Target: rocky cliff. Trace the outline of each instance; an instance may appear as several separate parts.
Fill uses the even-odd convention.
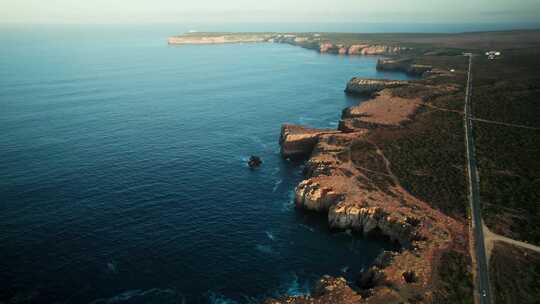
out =
[[[376,92],[380,91],[386,88],[392,88],[405,85],[409,82],[405,81],[392,80],[380,79],[369,79],[353,77],[347,84],[345,91],[346,93],[360,95],[369,96]]]
[[[329,134],[338,133],[334,130],[329,130],[331,129],[323,130],[303,127],[301,126],[285,124],[281,129],[280,137],[281,155],[285,158],[301,158],[308,157],[318,141],[320,136],[324,134]]]
[[[296,146],[298,138],[282,135],[292,129],[294,134],[300,134],[306,140],[301,149],[290,149],[310,155],[305,171],[307,177],[295,188],[295,203],[298,208],[327,213],[329,227],[336,229],[348,230],[368,236],[384,237],[398,245],[401,250],[383,253],[372,267],[359,274],[354,287],[341,278],[323,277],[312,296],[269,300],[273,304],[299,303],[408,303],[413,299],[415,303],[429,303],[432,299],[432,280],[437,259],[440,253],[452,246],[455,237],[463,233],[464,225],[434,209],[430,205],[407,192],[396,175],[392,171],[392,166],[381,149],[370,138],[371,130],[365,123],[375,121],[377,129],[400,126],[411,117],[422,102],[425,92],[448,92],[448,86],[430,86],[422,82],[398,82],[355,79],[354,83],[366,86],[365,92],[379,91],[373,99],[344,111],[342,120],[355,127],[345,128],[333,132],[288,125],[283,127],[281,140],[282,150],[287,154],[289,145]],[[410,96],[400,96],[398,91],[404,87],[412,86]],[[388,118],[388,111],[401,106],[399,113]],[[385,99],[378,99],[382,94]],[[439,77],[434,74],[429,77]]]
[[[319,49],[320,53],[331,53],[345,55],[395,55],[399,54],[404,53],[411,50],[411,48],[389,45],[365,44],[343,45],[345,44],[334,44],[327,42],[320,44]]]
[[[379,59],[376,66],[377,70],[384,71],[394,71],[403,72],[410,75],[417,76],[425,76],[427,72],[432,71],[433,67],[428,65],[414,64],[411,59]]]

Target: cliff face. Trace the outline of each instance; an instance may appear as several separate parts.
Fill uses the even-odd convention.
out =
[[[353,77],[347,84],[345,91],[346,93],[360,95],[369,96],[376,92],[380,91],[386,88],[392,88],[405,85],[409,82],[405,81],[392,80],[380,79],[369,79]]]
[[[287,124],[282,126],[280,138],[281,153],[284,158],[303,158],[308,157],[316,143],[317,143],[320,136],[324,134],[331,134],[337,132],[334,130],[324,130],[309,128]]]
[[[403,53],[412,50],[409,48],[397,46],[385,45],[361,44],[349,45],[326,43],[321,43],[319,50],[322,53],[331,53],[345,55],[395,55]]]
[[[433,68],[432,66],[426,65],[413,64],[411,60],[407,59],[379,59],[376,66],[377,70],[384,71],[396,71],[403,72],[410,75],[417,76],[426,76],[426,73],[430,72]]]
[[[382,236],[399,245],[400,251],[392,253],[385,252],[371,268],[358,275],[355,291],[340,278],[324,278],[317,291],[308,297],[291,297],[279,300],[271,300],[273,304],[290,303],[394,303],[407,302],[413,297],[417,303],[429,303],[432,299],[432,279],[438,254],[450,247],[455,237],[463,232],[463,225],[434,209],[426,203],[408,193],[392,171],[391,164],[377,144],[370,140],[370,128],[364,127],[367,119],[380,122],[375,126],[382,129],[391,126],[380,121],[388,121],[387,108],[382,111],[374,111],[362,104],[344,111],[342,119],[357,127],[332,132],[309,129],[309,134],[317,134],[308,145],[303,146],[302,153],[311,153],[306,165],[306,179],[295,188],[295,204],[299,208],[327,213],[329,226],[334,229],[349,230],[366,235]],[[405,86],[413,86],[412,92],[446,92],[446,86],[432,87],[422,83],[380,81],[355,79],[356,84],[366,85],[366,92],[381,90],[375,98],[367,102],[378,108],[378,104],[387,102],[394,108],[403,105],[405,115],[399,115],[392,118],[392,126],[398,127],[407,121],[422,101],[422,96],[399,97],[396,91]],[[294,139],[282,136],[281,145],[286,147]],[[283,129],[305,130],[303,127],[287,126]],[[381,95],[385,95],[384,100],[377,100]],[[332,286],[328,290],[323,286]]]

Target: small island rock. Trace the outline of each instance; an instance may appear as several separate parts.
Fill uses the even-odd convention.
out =
[[[248,164],[250,168],[254,168],[259,167],[262,163],[262,161],[260,157],[252,155],[248,161]]]

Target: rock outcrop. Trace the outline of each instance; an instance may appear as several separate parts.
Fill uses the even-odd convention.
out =
[[[338,133],[334,130],[324,130],[309,128],[288,124],[284,124],[281,129],[280,141],[281,151],[281,155],[285,158],[301,158],[308,157],[313,149],[313,148],[318,141],[319,136],[326,134]]]
[[[376,92],[380,91],[387,88],[392,88],[405,85],[409,82],[405,81],[394,80],[378,79],[369,79],[353,77],[347,84],[345,91],[347,93],[356,95],[369,96]]]
[[[248,166],[253,169],[254,168],[256,168],[262,165],[262,161],[260,157],[252,155],[249,159],[248,162]]]
[[[382,71],[393,71],[402,72],[414,76],[423,76],[434,68],[432,66],[426,65],[414,64],[411,59],[379,59],[376,66],[377,70]]]
[[[412,49],[404,47],[398,46],[386,45],[358,44],[349,46],[342,44],[333,44],[328,42],[326,43],[321,43],[319,51],[322,53],[329,53],[345,55],[397,55],[411,50]]]

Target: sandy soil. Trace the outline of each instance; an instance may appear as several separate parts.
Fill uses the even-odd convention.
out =
[[[421,103],[421,98],[404,98],[393,96],[391,92],[387,90],[382,90],[375,98],[360,104],[361,105],[351,108],[350,114],[354,116],[361,116],[361,120],[365,122],[386,125],[397,126],[406,121],[412,116]]]

